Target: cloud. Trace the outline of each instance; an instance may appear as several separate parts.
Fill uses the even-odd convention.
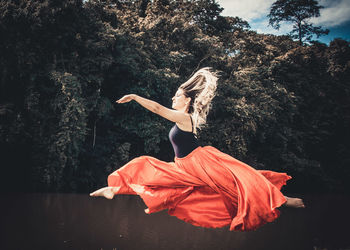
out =
[[[284,35],[290,32],[293,28],[293,24],[289,23],[281,23],[279,30],[275,29],[270,26],[268,26],[268,19],[263,19],[265,20],[254,21],[250,23],[252,30],[256,30],[258,34],[259,33],[262,34],[262,33],[266,34],[283,35]]]
[[[292,24],[288,23],[282,22],[279,30],[277,30],[268,25],[268,20],[267,15],[269,14],[271,6],[275,0],[244,0],[246,1],[238,0],[219,0],[217,1],[224,10],[222,13],[223,16],[237,16],[247,21],[250,25],[252,30],[255,30],[259,33],[279,35],[286,34],[292,30]]]
[[[267,26],[266,23],[267,16],[270,12],[270,8],[276,0],[219,0],[217,1],[224,10],[222,13],[223,16],[237,16],[249,22],[252,27],[256,26],[260,20],[262,22],[259,26],[263,27],[263,25]],[[327,27],[333,27],[344,23],[350,20],[350,0],[319,0],[319,5],[323,6],[324,8],[320,10],[320,17],[316,18],[311,18],[309,21],[315,25],[319,25]],[[285,24],[282,23],[280,31],[284,28],[282,26],[288,26],[290,31],[290,25]]]
[[[220,0],[216,1],[220,4],[220,6],[224,8],[224,10],[222,13],[223,16],[237,16],[249,22],[250,22],[255,19],[258,19],[262,17],[266,17],[270,10],[270,7],[275,0],[244,0],[246,1],[240,0]]]
[[[318,26],[319,25],[329,27],[334,27],[342,24],[350,20],[350,1],[348,0],[338,0],[334,1],[324,0],[319,2],[320,5],[326,7],[320,10],[320,17],[310,19],[310,22]]]

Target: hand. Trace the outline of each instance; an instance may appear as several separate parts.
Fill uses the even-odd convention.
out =
[[[126,103],[131,101],[137,96],[134,94],[128,94],[130,95],[126,95],[121,98],[115,102],[119,103]]]

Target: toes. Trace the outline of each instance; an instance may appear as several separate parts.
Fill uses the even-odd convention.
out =
[[[115,193],[113,192],[113,188],[111,187],[104,187],[106,188],[102,188],[89,194],[89,195],[93,197],[98,196],[103,196],[108,199],[113,199]]]
[[[98,196],[99,194],[99,190],[98,190],[96,191],[95,191],[89,194],[91,196]]]
[[[299,207],[304,208],[305,208],[305,207],[304,203],[302,199],[299,199]]]

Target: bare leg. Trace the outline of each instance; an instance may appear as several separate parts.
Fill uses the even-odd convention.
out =
[[[119,189],[119,187],[106,187],[99,189],[91,193],[90,192],[90,196],[103,196],[108,199],[113,199],[113,198],[115,194]]]
[[[285,196],[287,200],[283,205],[288,207],[301,208],[305,208],[305,206],[302,199],[298,198],[293,198]]]

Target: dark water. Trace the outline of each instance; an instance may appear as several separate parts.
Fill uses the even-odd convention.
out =
[[[334,249],[350,249],[350,196],[334,195],[308,195],[300,196],[305,199],[306,209],[280,208],[281,216],[275,221],[264,226],[253,232],[230,232],[228,228],[210,229],[195,227],[169,215],[164,211],[159,213],[148,215],[143,212],[145,205],[139,197],[122,195],[110,200],[102,198],[94,198],[80,194],[2,194],[0,215],[1,225],[0,249],[99,249],[115,249],[119,250],[128,249],[197,249],[201,250],[210,249],[276,249],[280,250],[289,249],[311,249],[315,250]]]

